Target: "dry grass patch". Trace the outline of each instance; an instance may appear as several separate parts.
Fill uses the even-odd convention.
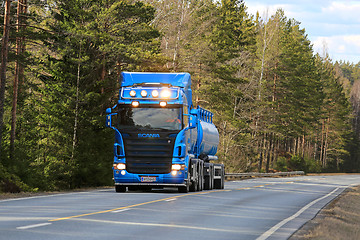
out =
[[[360,186],[351,188],[346,191],[339,197],[331,203],[324,209],[312,220],[306,224],[289,239],[295,240],[306,239],[329,240],[340,240],[344,239],[355,240],[360,239]]]

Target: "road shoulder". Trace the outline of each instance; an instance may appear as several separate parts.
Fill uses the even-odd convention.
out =
[[[347,189],[318,213],[316,217],[308,222],[292,236],[288,239],[292,240],[315,239],[331,239],[335,240],[340,239],[360,239],[360,190],[360,184],[359,186],[353,187]]]

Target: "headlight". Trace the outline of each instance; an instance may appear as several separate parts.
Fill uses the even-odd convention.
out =
[[[164,98],[170,98],[171,94],[170,90],[166,89],[161,92],[161,97]]]
[[[135,90],[131,90],[130,92],[130,96],[133,97],[137,96],[136,95],[136,91]]]
[[[134,101],[131,103],[133,107],[138,107],[139,106],[139,102],[138,101]]]
[[[118,170],[125,170],[126,169],[126,165],[123,163],[117,163],[119,164],[114,164],[114,168]]]
[[[162,107],[166,107],[167,103],[165,102],[160,102],[160,106]]]
[[[183,170],[185,169],[185,165],[175,164],[172,165],[172,170],[176,171]]]
[[[147,95],[147,91],[143,90],[142,90],[140,94],[141,94],[142,97],[146,97]]]

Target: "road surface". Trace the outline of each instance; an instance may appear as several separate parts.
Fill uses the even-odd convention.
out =
[[[205,191],[186,194],[180,194],[174,189],[153,190],[152,192],[137,192],[117,193],[112,189],[104,189],[82,192],[78,192],[14,199],[0,200],[0,240],[80,239],[104,239],[108,240],[117,239],[164,240],[188,239],[204,240],[217,239],[229,240],[250,239],[287,239],[306,222],[314,217],[318,211],[348,187],[360,184],[360,175],[339,175],[337,176],[306,176],[286,178],[260,178],[247,180],[226,182],[224,190]]]

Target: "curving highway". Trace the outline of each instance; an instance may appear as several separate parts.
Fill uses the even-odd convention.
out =
[[[0,240],[78,239],[104,239],[108,240],[129,239],[149,240],[212,239],[236,240],[243,239],[287,239],[306,222],[314,217],[318,212],[322,208],[348,187],[360,184],[360,175],[338,175],[336,176],[307,176],[287,178],[260,178],[248,180],[226,182],[224,190],[205,191],[186,194],[180,194],[174,189],[153,190],[152,192],[135,192],[117,193],[112,189],[105,189],[83,192],[78,192],[14,199],[0,200]]]

